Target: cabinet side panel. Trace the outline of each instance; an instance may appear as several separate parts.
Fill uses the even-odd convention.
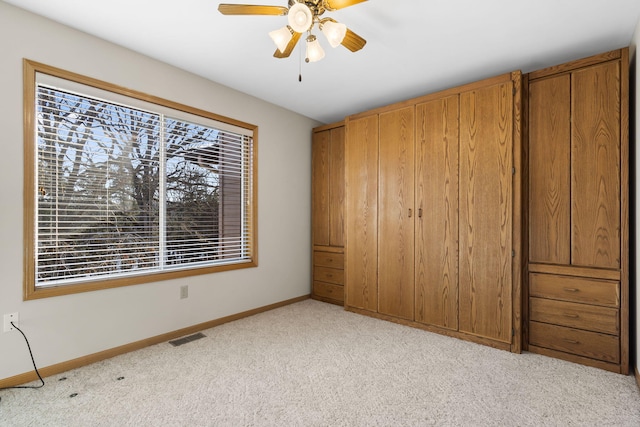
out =
[[[377,235],[378,216],[377,207],[378,175],[378,116],[374,115],[354,120],[347,120],[347,136],[345,150],[346,204],[346,242],[345,283],[346,305],[371,311],[377,311],[377,264],[378,260]]]
[[[574,72],[572,79],[572,197],[572,264],[582,266],[609,268],[620,268],[620,91],[620,65],[617,61],[603,64]]]
[[[511,343],[512,327],[512,161],[513,140],[512,125],[513,114],[512,82],[460,94],[460,103],[460,283],[460,331],[508,343]]]
[[[329,183],[330,189],[328,212],[329,212],[329,237],[330,245],[340,247],[344,246],[344,196],[345,192],[344,175],[344,144],[345,134],[344,127],[340,127],[331,130]]]
[[[416,111],[416,206],[418,213],[416,221],[416,251],[415,278],[416,298],[415,317],[418,322],[439,326],[454,330],[458,329],[458,151],[458,95],[418,105]]]
[[[571,141],[570,137],[571,97],[570,91],[571,81],[569,74],[531,82],[529,88],[530,128],[529,140],[530,164],[530,217],[530,262],[570,265],[570,153]]]
[[[378,265],[378,312],[406,319],[413,320],[415,295],[414,286],[414,167],[414,107],[407,108],[380,114],[379,206]]]
[[[329,165],[330,131],[325,131],[313,133],[312,152],[312,223],[313,245],[329,245],[329,194],[330,190],[329,183]]]

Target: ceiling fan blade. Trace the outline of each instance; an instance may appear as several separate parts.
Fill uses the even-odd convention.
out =
[[[258,5],[234,4],[220,4],[218,8],[219,12],[225,15],[274,15],[276,16],[287,15],[288,11],[287,7],[276,6]]]
[[[294,32],[292,36],[292,38],[286,47],[285,51],[283,52],[282,52],[278,49],[277,48],[274,54],[274,57],[279,58],[285,58],[289,57],[299,40],[302,34],[300,33]]]
[[[347,30],[346,34],[341,44],[348,49],[353,52],[355,52],[363,48],[367,41],[355,33],[348,29]]]
[[[351,6],[360,3],[367,1],[368,0],[324,0],[324,4],[326,9],[330,11],[337,10]]]

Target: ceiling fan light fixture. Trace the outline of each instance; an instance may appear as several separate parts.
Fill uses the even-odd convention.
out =
[[[360,51],[365,45],[367,41],[343,25],[330,17],[321,18],[326,11],[334,11],[368,1],[369,0],[287,0],[287,6],[273,6],[250,4],[233,4],[221,3],[218,7],[219,12],[225,15],[261,15],[287,17],[288,26],[267,32],[277,47],[273,55],[276,58],[288,58],[295,49],[304,34],[306,37],[306,62],[315,62],[324,58],[325,53],[316,37],[312,32],[316,25],[333,48],[341,45],[352,52]]]
[[[306,57],[305,61],[308,63],[312,62],[316,62],[324,58],[325,53],[315,36],[311,34],[307,37],[306,42],[307,42],[306,47]]]
[[[330,21],[326,21],[321,24],[320,28],[332,47],[334,48],[340,45],[344,39],[346,35],[347,29],[346,25],[341,23]]]
[[[293,29],[288,25],[279,29],[269,32],[269,35],[279,50],[282,54],[285,51],[288,44],[291,40],[293,35]]]
[[[311,10],[306,4],[302,3],[297,3],[290,7],[288,14],[288,21],[289,25],[295,32],[302,33],[310,29],[313,24],[313,15]]]

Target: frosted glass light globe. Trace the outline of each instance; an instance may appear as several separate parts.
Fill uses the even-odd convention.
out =
[[[270,32],[269,35],[272,39],[281,53],[284,53],[288,45],[292,38],[292,33],[289,27],[285,26],[277,30]]]
[[[316,62],[324,58],[325,54],[324,50],[322,48],[314,35],[309,35],[306,40],[307,42],[306,57],[305,61],[309,63],[310,62]]]
[[[297,3],[289,9],[288,15],[288,19],[289,25],[295,32],[302,33],[306,31],[310,28],[313,23],[313,16],[311,11],[309,7],[302,3]]]
[[[321,25],[321,30],[333,48],[337,47],[341,44],[345,37],[347,29],[346,25],[330,21],[328,21]]]

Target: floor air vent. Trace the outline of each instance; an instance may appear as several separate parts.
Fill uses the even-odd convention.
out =
[[[178,346],[197,340],[205,337],[205,335],[201,333],[197,333],[192,335],[191,335],[171,341],[169,341],[170,344],[174,346]]]

